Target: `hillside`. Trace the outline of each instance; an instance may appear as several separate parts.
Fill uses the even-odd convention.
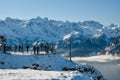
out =
[[[2,79],[6,79],[11,76],[16,76],[14,77],[9,78],[12,79],[18,79],[20,77],[20,79],[28,79],[27,76],[32,75],[31,76],[31,78],[37,78],[32,74],[35,73],[36,73],[40,80],[41,79],[50,79],[48,78],[53,79],[53,78],[60,79],[70,79],[77,80],[75,79],[80,80],[104,80],[104,78],[100,72],[98,70],[91,66],[87,64],[79,64],[72,62],[71,62],[57,54],[48,54],[32,55],[23,55],[21,52],[21,55],[17,55],[8,53],[4,54],[5,53],[0,53],[0,74]],[[47,73],[53,73],[52,75]],[[46,77],[43,77],[43,75],[46,75]],[[31,73],[28,72],[32,71],[33,73]],[[25,70],[25,73],[22,72]],[[39,71],[34,71],[34,70],[38,70]],[[28,73],[30,74],[28,75],[27,73]],[[8,76],[5,76],[6,74]],[[59,76],[61,77],[56,77]],[[3,75],[4,73],[5,75]],[[21,77],[19,76],[21,75]],[[18,74],[15,74],[16,73]],[[58,76],[55,76],[56,75]],[[70,75],[72,76],[69,76]]]

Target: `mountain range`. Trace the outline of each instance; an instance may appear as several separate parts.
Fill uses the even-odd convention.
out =
[[[107,52],[111,52],[113,54],[120,54],[119,47],[120,49],[120,26],[118,25],[112,24],[108,26],[106,26],[100,23],[95,21],[91,21],[77,22],[61,21],[51,20],[46,17],[44,18],[39,17],[30,19],[31,20],[25,20],[15,19],[8,17],[4,20],[0,20],[0,35],[4,35],[7,39],[7,42],[5,42],[9,45],[17,45],[21,44],[28,45],[32,46],[35,42],[40,42],[42,41],[47,42],[47,43],[56,45],[56,50],[60,53],[68,53],[69,43],[71,39],[72,49],[72,51],[75,57],[76,56],[83,56],[94,53],[99,52],[103,54]],[[116,51],[113,51],[117,49],[117,53]],[[114,49],[112,48],[110,47],[114,47]],[[108,48],[110,49],[105,49]]]

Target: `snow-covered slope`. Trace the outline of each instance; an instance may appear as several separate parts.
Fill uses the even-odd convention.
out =
[[[87,64],[80,64],[78,65],[77,63],[71,62],[57,54],[46,54],[42,55],[44,54],[36,55],[29,55],[26,53],[28,55],[22,55],[22,52],[21,55],[17,55],[8,53],[4,54],[5,53],[0,53],[0,69],[27,69],[40,70],[38,71],[44,70],[49,71],[59,71],[57,72],[53,72],[55,73],[54,75],[59,74],[59,75],[61,76],[57,78],[60,79],[62,78],[60,77],[63,77],[63,75],[68,75],[68,76],[64,77],[63,79],[65,78],[72,79],[73,77],[73,80],[79,79],[80,80],[94,80],[92,79],[96,80],[98,79],[100,80],[104,80],[103,76],[102,75],[98,70],[91,66]],[[4,77],[3,73],[1,73],[2,72],[7,70],[0,70],[0,74],[0,75],[3,79],[7,79],[5,78]],[[10,74],[17,77],[15,79],[19,77],[21,76],[19,76],[14,74],[14,72]],[[25,73],[16,73],[22,76]],[[9,71],[7,74],[7,72],[5,73],[4,74],[9,76]],[[43,71],[43,75],[46,74],[45,71]],[[72,74],[69,78],[68,74]],[[46,77],[42,77],[42,74],[41,76],[42,78],[39,79],[45,78],[46,78]],[[52,75],[48,75],[47,74],[47,78],[49,78],[48,76],[50,76]],[[12,70],[15,71],[19,72],[18,71],[20,70],[16,71],[18,70]],[[62,75],[60,75],[61,73],[62,73],[64,74]],[[64,72],[60,72],[62,71],[66,71]],[[34,74],[30,74],[28,75],[32,75]],[[67,70],[69,72],[66,72]],[[53,77],[55,76],[52,76],[52,78]],[[29,70],[28,71],[29,73]]]
[[[7,79],[12,80],[92,80],[92,78],[91,78],[86,75],[80,73],[76,71],[65,71],[67,72],[63,71],[41,71],[37,70],[25,69],[18,69],[14,70],[8,69],[2,69],[4,70],[0,69],[0,80],[9,80]]]
[[[77,48],[81,49],[84,48],[87,53],[94,51],[98,51],[102,49],[107,45],[111,38],[115,37],[120,36],[120,26],[116,25],[113,24],[109,26],[105,26],[99,23],[100,22],[91,21],[77,22],[73,22],[65,21],[67,22],[60,21],[50,20],[47,18],[40,18],[40,17],[29,19],[31,20],[25,20],[13,19],[8,17],[4,20],[0,20],[0,35],[4,35],[7,39],[7,44],[10,45],[18,44],[31,45],[35,42],[41,40],[42,40],[49,43],[59,44],[58,47],[59,47],[58,49],[63,47],[64,46],[68,46],[65,42],[68,42],[66,41],[65,41],[65,37],[72,37],[73,43],[73,48],[75,48],[74,51],[75,51],[79,50]],[[80,50],[79,52],[81,52],[86,53]],[[91,44],[92,46],[92,47],[90,46]],[[93,51],[90,51],[91,50]]]
[[[76,66],[74,65],[78,65],[77,64],[70,62],[67,60],[61,57],[59,56],[61,55],[56,54],[52,54],[44,55],[46,54],[42,55],[43,54],[39,55],[20,55],[4,54],[1,53],[0,56],[1,57],[0,60],[2,62],[4,62],[4,65],[0,65],[0,68],[7,68],[7,69],[11,68],[9,69],[14,68],[12,69],[17,68],[28,68],[26,67],[31,68],[36,68],[42,70],[62,70],[63,67],[69,67],[71,68]]]

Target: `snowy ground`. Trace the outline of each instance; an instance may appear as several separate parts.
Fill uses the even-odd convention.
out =
[[[15,79],[13,80],[27,80],[25,79],[30,80],[93,80],[91,79],[86,75],[83,74],[76,71],[42,71],[38,70],[24,69],[18,69],[14,70],[10,69],[7,69],[3,70],[5,69],[0,69],[0,80],[9,80],[7,79],[11,80]]]
[[[105,55],[99,55],[99,56],[85,57],[78,57],[72,58],[72,60],[78,63],[87,63],[93,66],[99,70],[107,80],[120,80],[120,56]]]
[[[104,78],[100,72],[96,69],[90,65],[86,64],[78,64],[74,62],[71,62],[66,59],[62,57],[58,54],[41,54],[37,55],[29,54],[29,55],[25,53],[15,53],[17,54],[11,53],[0,53],[0,80],[13,79],[19,79],[17,80],[23,79],[21,80],[30,79],[39,79],[44,80],[42,79],[49,80],[94,80],[104,80]]]

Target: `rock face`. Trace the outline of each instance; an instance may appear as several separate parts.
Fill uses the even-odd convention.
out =
[[[57,46],[57,50],[60,52],[65,53],[69,47],[68,43],[70,38],[71,38],[72,42],[72,50],[74,54],[74,56],[83,56],[93,52],[98,52],[104,49],[107,45],[111,43],[113,38],[116,39],[116,37],[120,36],[120,26],[112,24],[108,26],[105,26],[99,23],[100,22],[91,21],[77,22],[73,22],[65,21],[67,22],[60,21],[50,20],[47,18],[40,18],[40,17],[29,19],[31,20],[25,20],[13,19],[8,17],[4,20],[0,20],[0,35],[4,35],[7,39],[7,44],[10,45],[15,45],[21,44],[33,46],[31,45],[35,42],[43,41],[49,43],[56,44]],[[65,50],[62,50],[63,49]]]

